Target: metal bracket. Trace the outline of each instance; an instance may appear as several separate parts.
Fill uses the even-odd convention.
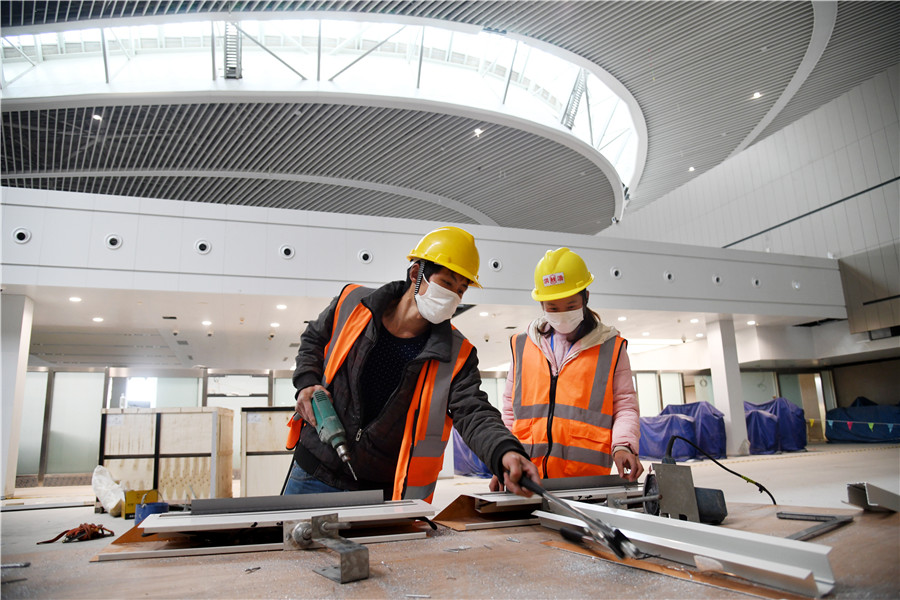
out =
[[[659,504],[659,515],[676,519],[700,522],[699,510],[690,466],[667,464],[659,464],[653,463],[653,467],[655,471],[660,491]]]
[[[348,528],[351,524],[338,522],[338,513],[314,516],[309,521],[283,521],[283,549],[288,550],[324,548],[336,552],[340,558],[339,565],[314,569],[313,571],[341,584],[369,578],[369,553],[367,547],[342,537],[337,532],[343,528]]]

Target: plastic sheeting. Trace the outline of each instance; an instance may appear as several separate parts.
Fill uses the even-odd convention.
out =
[[[681,414],[662,414],[654,417],[640,417],[640,457],[650,459],[662,459],[665,455],[667,444],[672,435],[678,435],[696,444],[695,421],[693,417]],[[675,440],[672,451],[672,457],[677,461],[683,461],[697,458],[697,453],[695,448],[680,440]]]
[[[724,458],[726,454],[726,433],[724,421],[724,414],[707,401],[700,401],[681,405],[668,405],[662,410],[661,415],[680,414],[689,416],[694,419],[695,435],[697,445],[712,458]],[[703,456],[698,454],[698,458],[706,458]]]
[[[485,478],[491,478],[492,474],[485,464],[478,457],[465,443],[457,430],[453,428],[451,433],[453,446],[454,474],[462,476],[467,476]]]
[[[749,410],[745,412],[748,437],[750,444],[750,454],[775,454],[779,449],[779,430],[777,417],[773,414],[769,412],[761,410]]]
[[[900,442],[900,405],[867,405],[861,404],[849,407],[840,407],[827,411],[825,436],[829,442]]]
[[[755,404],[745,403],[745,410],[761,410],[774,414],[778,421],[779,443],[778,450],[790,452],[805,450],[807,443],[807,428],[803,409],[783,397],[779,397],[765,403]]]

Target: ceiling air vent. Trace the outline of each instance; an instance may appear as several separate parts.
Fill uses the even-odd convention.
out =
[[[177,317],[175,316],[168,316],[164,315],[163,317],[162,315],[162,319],[167,320],[177,320]]]
[[[289,344],[290,349],[291,348],[295,348],[299,347],[300,343],[299,342],[296,342]]]
[[[177,340],[177,344],[185,346],[188,345],[188,341],[184,340]]]

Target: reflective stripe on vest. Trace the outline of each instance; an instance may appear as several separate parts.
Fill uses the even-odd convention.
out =
[[[449,440],[452,423],[448,413],[449,392],[452,380],[465,363],[473,347],[454,327],[452,339],[451,362],[444,363],[433,359],[425,362],[422,366],[407,416],[403,440],[395,474],[393,499],[422,499],[431,502],[438,476],[443,464],[443,453]],[[372,313],[361,304],[361,299],[373,290],[355,285],[347,285],[343,291],[336,307],[332,336],[325,350],[325,370],[322,384],[328,386],[343,363],[349,352],[372,318]]]
[[[541,469],[546,468],[546,477],[564,477],[608,474],[613,463],[611,453],[611,439],[613,394],[612,382],[620,350],[627,342],[619,336],[600,345],[582,351],[576,359],[564,365],[558,376],[554,404],[550,405],[551,372],[549,363],[539,348],[524,333],[511,338],[514,375],[513,405],[514,419],[513,432],[522,442],[535,464]]]
[[[444,451],[449,440],[452,424],[448,409],[451,381],[463,367],[474,346],[453,328],[451,361],[446,363],[435,360],[427,361],[420,372],[410,407],[407,415],[403,441],[396,472],[392,499],[420,499],[431,502],[443,461]]]
[[[372,316],[371,312],[362,305],[361,299],[374,290],[354,284],[346,285],[340,296],[333,319],[332,335],[324,351],[324,359],[325,369],[323,375],[323,386],[327,387],[342,364],[355,341],[365,328]],[[346,331],[346,335],[342,335],[348,322],[352,322],[350,328]]]
[[[361,299],[373,290],[355,284],[351,284],[344,287],[338,300],[333,319],[332,335],[324,351],[324,362],[325,368],[322,380],[322,385],[327,387],[349,352],[350,348],[371,318],[371,313],[361,303]],[[289,431],[286,443],[286,450],[293,450],[299,441],[304,421],[300,419],[294,420],[293,415],[287,422]],[[338,340],[337,339],[352,314],[354,318],[353,326],[347,335]]]

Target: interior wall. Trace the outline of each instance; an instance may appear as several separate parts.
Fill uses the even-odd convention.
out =
[[[857,397],[862,396],[878,404],[885,405],[900,404],[900,359],[894,359],[870,363],[837,367],[833,369],[833,376],[838,406],[849,406]]]
[[[697,178],[633,214],[627,212],[619,225],[603,230],[602,236],[665,241],[832,258],[847,257],[890,244],[900,238],[900,142],[898,115],[900,103],[900,62],[880,74],[715,167],[707,170],[699,163]]]

